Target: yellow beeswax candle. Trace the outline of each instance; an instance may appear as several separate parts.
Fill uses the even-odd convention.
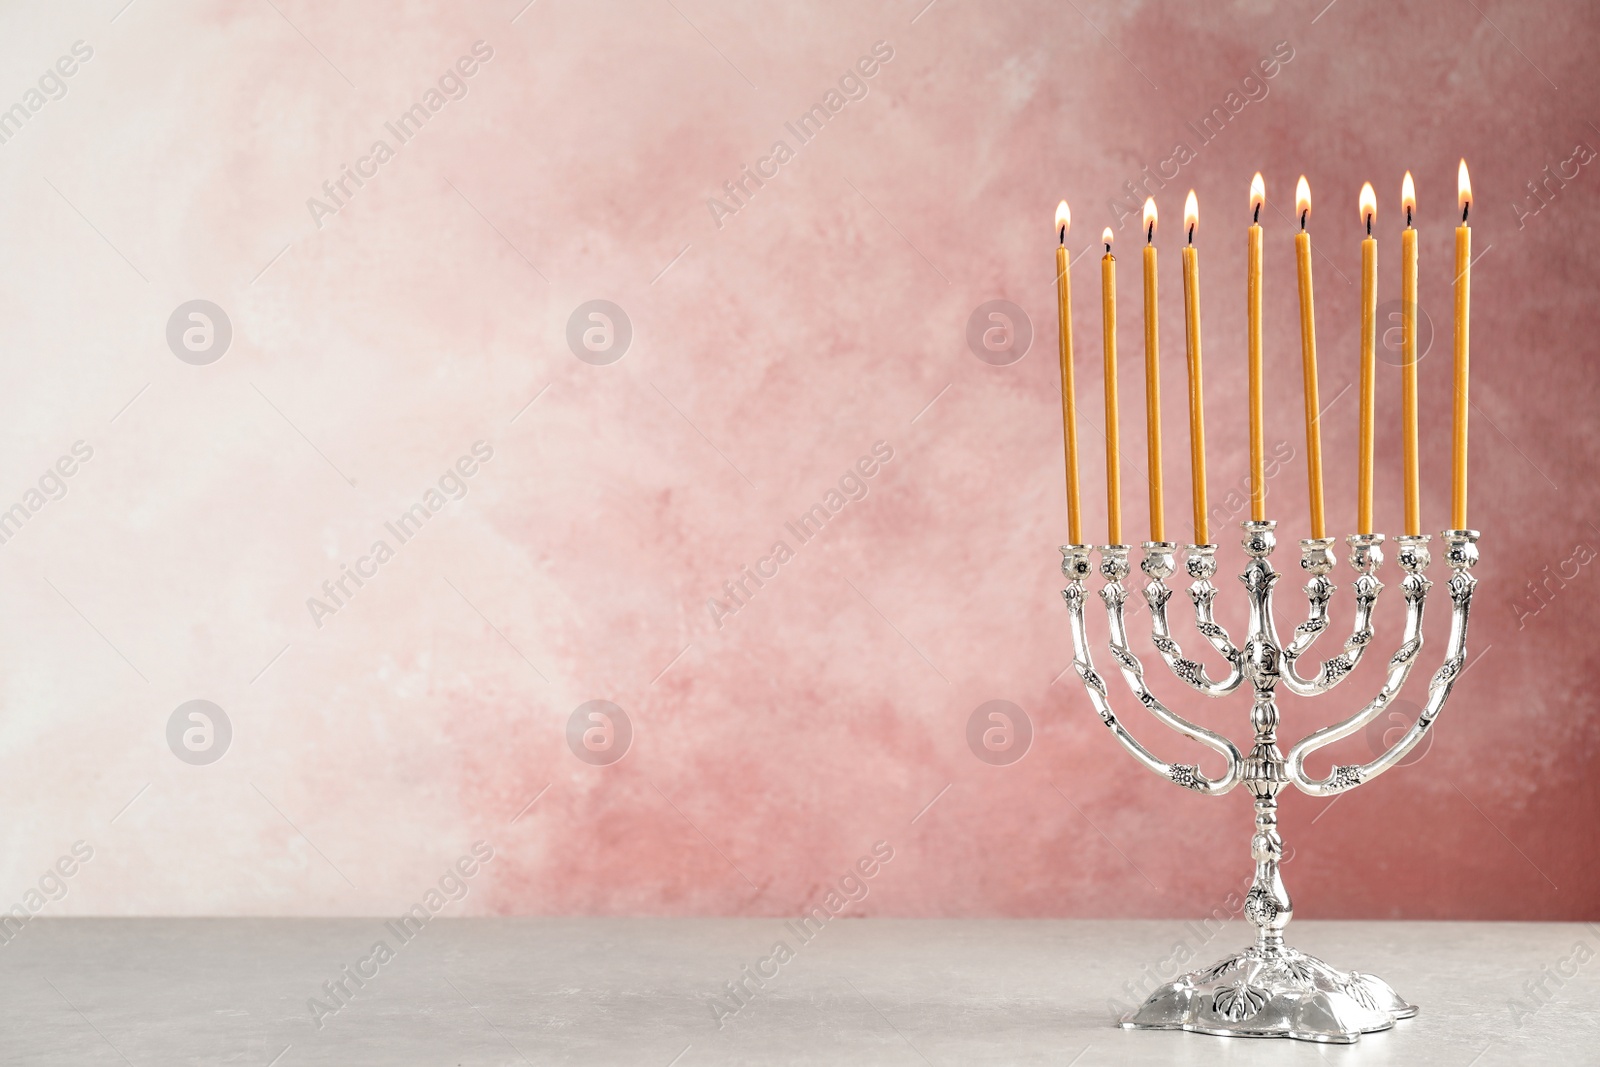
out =
[[[1203,397],[1197,251],[1193,243],[1198,220],[1197,198],[1191,189],[1185,203],[1184,222],[1187,241],[1182,253],[1185,309],[1186,347],[1188,375],[1191,476],[1194,544],[1209,544],[1203,416]]]
[[[1325,521],[1319,417],[1320,413],[1317,371],[1310,236],[1306,229],[1311,205],[1309,186],[1303,174],[1297,183],[1296,206],[1300,229],[1295,238],[1299,293],[1304,402],[1306,427],[1307,467],[1311,537],[1317,539],[1325,537]]]
[[[1375,193],[1370,183],[1364,183],[1359,198],[1360,213],[1367,235],[1362,241],[1361,306],[1359,382],[1358,502],[1357,532],[1370,535],[1373,531],[1373,469],[1374,447],[1375,357],[1377,250],[1376,241],[1372,234],[1376,211]]]
[[[1144,208],[1144,226],[1147,236],[1143,265],[1144,269],[1143,282],[1147,442],[1147,474],[1149,486],[1150,541],[1157,542],[1165,541],[1160,412],[1157,277],[1157,251],[1152,242],[1158,215],[1153,198],[1147,198]]]
[[[1464,158],[1458,170],[1458,198],[1463,222],[1456,228],[1456,273],[1454,285],[1454,378],[1452,490],[1452,529],[1463,530],[1467,528],[1467,466],[1469,399],[1469,348],[1471,231],[1467,221],[1471,202],[1470,182]]]
[[[1414,536],[1421,534],[1418,438],[1417,433],[1417,234],[1414,226],[1415,196],[1412,174],[1407,170],[1402,185],[1402,206],[1406,219],[1406,226],[1402,233],[1401,259],[1402,263],[1401,293],[1402,335],[1402,426],[1404,497],[1404,527],[1406,534]]]
[[[1082,544],[1077,446],[1077,437],[1070,299],[1070,257],[1065,245],[1065,238],[1070,227],[1070,212],[1067,202],[1062,200],[1058,206],[1056,219],[1059,241],[1056,256],[1062,415],[1063,419],[1068,519],[1068,543],[1075,545]]]
[[[1122,545],[1120,477],[1120,461],[1117,386],[1115,257],[1111,253],[1113,234],[1108,226],[1102,236],[1107,250],[1102,259],[1103,362],[1106,430],[1107,507],[1108,545]]]
[[[1262,264],[1262,230],[1259,223],[1260,211],[1264,203],[1264,180],[1258,171],[1253,177],[1250,189],[1252,223],[1248,229],[1247,256],[1247,337],[1251,515],[1255,521],[1265,520],[1265,489],[1262,360],[1262,307],[1261,298]]]

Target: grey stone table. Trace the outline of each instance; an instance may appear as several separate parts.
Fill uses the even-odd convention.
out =
[[[1600,1064],[1600,925],[1295,922],[1293,943],[1347,968],[1376,972],[1423,1009],[1418,1017],[1350,1047],[1119,1030],[1112,1025],[1113,1002],[1247,942],[1251,929],[1238,921],[1218,928],[1183,922],[833,920],[805,940],[783,920],[438,919],[412,931],[375,919],[305,920],[33,920],[0,945],[0,1063],[8,1065],[427,1065],[614,1064],[684,1067],[712,1064],[1050,1064],[1084,1066],[1161,1064],[1424,1065]]]

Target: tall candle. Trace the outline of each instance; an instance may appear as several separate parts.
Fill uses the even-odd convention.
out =
[[[1063,418],[1068,519],[1068,543],[1074,545],[1082,544],[1077,446],[1077,436],[1070,301],[1070,257],[1065,245],[1065,238],[1070,227],[1070,212],[1067,202],[1062,199],[1056,213],[1056,225],[1060,236],[1056,257],[1062,414]]]
[[[1298,273],[1304,400],[1306,428],[1307,468],[1311,538],[1318,539],[1325,537],[1325,522],[1319,417],[1320,411],[1317,376],[1311,249],[1307,225],[1311,202],[1308,183],[1302,174],[1297,184],[1296,205],[1300,228],[1295,240]]]
[[[1259,224],[1260,211],[1264,201],[1264,180],[1258,171],[1252,180],[1250,191],[1252,223],[1248,229],[1247,262],[1247,321],[1250,472],[1252,520],[1263,521],[1265,517],[1264,430],[1262,380],[1262,315],[1261,292],[1262,268],[1262,230]]]
[[[1402,185],[1402,205],[1406,218],[1406,226],[1402,233],[1401,257],[1402,261],[1401,296],[1402,330],[1402,432],[1404,476],[1404,528],[1408,535],[1419,535],[1421,531],[1418,441],[1417,430],[1417,246],[1414,222],[1415,201],[1414,184],[1411,173],[1407,170]]]
[[[1469,316],[1471,248],[1471,231],[1467,221],[1471,200],[1470,182],[1464,158],[1458,169],[1458,198],[1463,220],[1456,230],[1456,273],[1454,287],[1454,377],[1452,495],[1452,529],[1467,529],[1467,465],[1469,398],[1468,393],[1469,363]]]
[[[1359,198],[1360,211],[1367,234],[1362,244],[1361,306],[1359,389],[1360,393],[1359,452],[1357,527],[1360,534],[1371,534],[1373,530],[1373,477],[1375,377],[1376,281],[1376,242],[1372,234],[1376,210],[1375,193],[1370,183],[1364,183]]]
[[[1113,234],[1108,226],[1103,234],[1106,251],[1102,259],[1103,345],[1103,361],[1106,439],[1108,545],[1122,545],[1121,528],[1120,460],[1117,389],[1115,259],[1111,252]]]
[[[1147,239],[1143,262],[1144,271],[1143,280],[1147,440],[1147,464],[1149,491],[1150,540],[1157,543],[1165,541],[1160,414],[1157,278],[1157,251],[1152,242],[1158,215],[1153,198],[1146,198],[1143,216]]]
[[[1197,200],[1194,191],[1190,190],[1185,203],[1184,219],[1187,242],[1182,253],[1189,397],[1190,446],[1194,544],[1209,544],[1203,416],[1203,402],[1197,252],[1193,244],[1198,218]]]

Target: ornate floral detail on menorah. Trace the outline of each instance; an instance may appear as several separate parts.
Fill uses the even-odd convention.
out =
[[[1110,654],[1134,697],[1157,721],[1222,757],[1223,772],[1211,777],[1195,764],[1165,762],[1136,738],[1114,712],[1106,683],[1095,670],[1084,610],[1093,549],[1083,544],[1062,547],[1076,670],[1103,722],[1137,761],[1181,787],[1218,796],[1242,784],[1255,798],[1255,831],[1250,845],[1256,871],[1243,911],[1258,933],[1253,947],[1167,983],[1121,1021],[1125,1027],[1350,1043],[1418,1011],[1372,975],[1339,971],[1282,943],[1294,907],[1279,873],[1284,847],[1277,829],[1277,794],[1287,783],[1312,796],[1331,796],[1360,786],[1401,762],[1431,728],[1463,667],[1479,534],[1470,530],[1444,530],[1452,614],[1443,662],[1429,682],[1426,706],[1395,745],[1365,764],[1333,766],[1326,778],[1313,777],[1304,766],[1309,755],[1362,730],[1389,707],[1421,655],[1430,558],[1427,535],[1396,537],[1406,614],[1402,633],[1380,689],[1358,712],[1333,725],[1314,731],[1282,752],[1278,745],[1277,687],[1306,698],[1324,694],[1348,678],[1374,640],[1372,612],[1384,586],[1375,575],[1382,563],[1381,535],[1361,534],[1348,537],[1355,603],[1353,627],[1341,650],[1308,675],[1299,671],[1298,663],[1329,625],[1329,607],[1334,597],[1332,537],[1300,541],[1309,614],[1286,646],[1280,642],[1273,609],[1275,522],[1245,521],[1244,549],[1250,558],[1241,577],[1249,603],[1248,633],[1242,652],[1213,617],[1216,545],[1193,545],[1185,550],[1196,628],[1226,664],[1226,673],[1214,678],[1196,659],[1185,658],[1170,629],[1167,611],[1178,546],[1146,541],[1141,562],[1154,648],[1179,680],[1207,697],[1226,697],[1248,682],[1253,694],[1251,721],[1255,734],[1248,751],[1171,711],[1147,687],[1143,664],[1130,648],[1124,614],[1130,547],[1116,544],[1098,548]]]

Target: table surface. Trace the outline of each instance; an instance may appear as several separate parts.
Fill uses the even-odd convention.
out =
[[[1402,1065],[1600,1064],[1600,925],[1296,921],[1290,942],[1343,968],[1374,972],[1422,1008],[1419,1016],[1349,1047],[1121,1030],[1112,1025],[1113,1000],[1129,1001],[1132,988],[1205,964],[1249,942],[1250,929],[1239,921],[1210,929],[1185,921],[832,920],[805,941],[778,919],[435,919],[403,940],[378,919],[35,919],[0,946],[0,989],[7,1007],[0,1057],[3,1064],[418,1065],[619,1064],[682,1067],[710,1064],[1103,1065],[1397,1064]],[[735,1011],[726,984],[742,980],[745,967],[775,973]],[[351,992],[340,1003],[323,989],[341,978]],[[780,964],[772,955],[779,941],[793,950]],[[371,974],[359,987],[344,969]],[[326,1005],[314,1020],[312,997]]]

